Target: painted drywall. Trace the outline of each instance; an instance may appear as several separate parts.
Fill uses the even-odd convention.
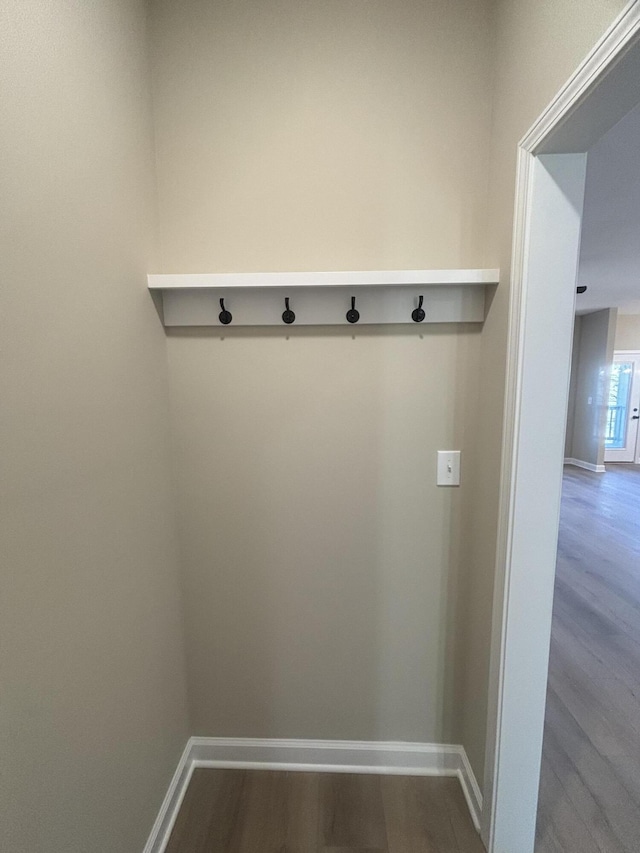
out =
[[[640,351],[640,314],[623,314],[619,312],[617,318],[615,337],[615,350],[631,350]]]
[[[475,437],[480,326],[419,329],[332,329],[168,334],[175,465],[183,560],[191,706],[196,734],[458,741],[460,648],[468,602],[460,554]],[[490,96],[489,3],[402,0],[225,2],[160,0],[152,6],[154,102],[158,174],[159,272],[310,270],[484,266]],[[462,448],[462,487],[457,491],[435,487],[435,450]]]
[[[152,147],[145,42],[146,4],[136,1],[46,3],[29,0],[5,0],[0,15],[0,187],[0,320],[1,330],[0,485],[2,557],[0,564],[0,849],[14,853],[110,853],[142,850],[188,734],[175,529],[168,462],[168,397],[164,336],[145,286],[153,211]]]
[[[577,298],[577,306],[580,311],[591,311],[613,306],[621,306],[640,297],[640,153],[640,105],[638,105],[601,138],[588,152],[586,187],[578,282],[588,287],[587,292]]]
[[[574,320],[574,326],[572,346],[570,384],[567,411],[567,416],[565,438],[565,459],[571,458],[575,412],[576,394],[578,374],[581,326],[581,316],[576,316]]]
[[[575,371],[572,364],[571,389],[570,393],[573,397],[573,418],[568,445],[565,449],[565,457],[600,466],[604,464],[604,441],[611,365],[613,357],[617,309],[607,309],[582,315],[579,319],[580,330]]]
[[[461,416],[475,392],[468,362],[478,349],[479,332],[469,326],[421,333],[357,329],[352,335],[330,330],[252,333],[170,332],[176,469],[185,570],[190,689],[195,733],[208,735],[441,741],[451,739],[457,703],[453,678],[460,619],[458,549],[463,534],[462,489],[435,488],[435,447],[462,447],[465,461],[470,439]]]
[[[486,738],[495,729],[492,719],[487,730],[487,704],[494,581],[498,577],[497,600],[502,601],[501,566],[496,576],[496,542],[503,421],[503,409],[510,288],[510,272],[517,145],[526,131],[624,6],[623,0],[500,0],[495,4],[493,26],[495,41],[492,50],[495,61],[493,96],[487,259],[489,266],[501,266],[501,281],[483,328],[478,405],[474,420],[478,445],[483,450],[475,458],[475,467],[466,473],[472,478],[473,494],[462,562],[469,567],[469,592],[473,605],[469,610],[464,658],[466,662],[462,738],[477,776],[483,774]]]
[[[490,65],[488,3],[468,0],[451,3],[440,0],[316,0],[304,4],[293,0],[219,0],[156,0],[152,6],[154,97],[159,209],[159,270],[163,272],[378,269],[462,266],[479,267],[484,257],[487,178],[485,167],[490,114],[489,81]]]

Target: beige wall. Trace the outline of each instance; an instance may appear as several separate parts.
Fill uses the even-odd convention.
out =
[[[159,272],[377,269],[484,265],[487,177],[486,164],[490,110],[489,3],[476,0],[351,0],[266,0],[217,0],[155,0],[152,7],[154,100],[159,208]]]
[[[581,316],[576,315],[574,321],[574,326],[572,346],[570,382],[567,412],[567,422],[565,436],[565,450],[564,454],[565,458],[571,458],[572,454],[573,433],[578,375],[580,345],[581,323]]]
[[[576,317],[579,333],[575,361],[572,366],[570,398],[573,402],[573,415],[568,426],[565,456],[597,466],[604,465],[604,440],[611,365],[613,357],[617,309],[607,309]]]
[[[465,546],[465,562],[469,567],[469,593],[473,604],[468,617],[464,714],[462,737],[477,775],[483,772],[487,713],[486,709],[497,528],[505,363],[510,283],[510,266],[517,143],[625,4],[624,0],[498,0],[495,6],[493,55],[495,59],[492,123],[488,247],[487,264],[502,267],[501,281],[483,329],[478,409],[475,418],[478,445],[483,451],[477,455],[478,465],[471,473],[475,486]]]
[[[455,638],[459,629],[457,549],[462,535],[462,490],[435,489],[435,447],[468,447],[469,437],[461,417],[474,393],[468,363],[478,349],[479,333],[470,326],[420,334],[359,329],[346,335],[340,330],[291,330],[289,337],[279,331],[226,333],[172,332],[170,339],[176,466],[185,567],[190,686],[195,733],[212,735],[441,741],[453,737]]]
[[[266,532],[252,527],[251,518],[269,517],[269,542],[282,543],[290,534],[289,518],[305,519],[298,506],[300,486],[289,490],[290,472],[277,469],[269,438],[284,428],[272,398],[280,394],[278,336],[228,332],[224,341],[213,334],[169,337],[176,467],[186,573],[188,642],[194,716],[202,733],[263,732],[330,733],[332,737],[377,735],[437,738],[443,730],[435,710],[467,748],[478,777],[483,774],[505,360],[512,211],[517,141],[622,7],[622,0],[498,2],[487,22],[487,8],[478,3],[279,3],[215,4],[158,0],[153,7],[153,67],[158,175],[160,253],[157,270],[167,272],[479,265],[502,264],[504,273],[481,337],[481,360],[476,362],[478,339],[463,332],[447,342],[468,379],[469,394],[457,403],[413,412],[427,459],[441,442],[465,435],[464,486],[451,510],[428,477],[400,492],[388,470],[379,479],[380,492],[397,495],[390,517],[416,512],[426,519],[445,510],[452,529],[465,526],[457,550],[450,552],[447,533],[436,537],[439,558],[423,537],[391,540],[375,582],[361,569],[380,525],[367,478],[356,484],[331,457],[345,459],[338,435],[310,456],[300,443],[290,449],[290,465],[319,505],[338,494],[340,507],[362,506],[355,531],[345,540],[343,516],[333,516],[305,574],[283,545],[264,547]],[[410,673],[418,673],[430,695],[420,698],[406,680],[398,695],[412,696],[409,710],[384,711],[385,679],[373,690],[374,672],[385,673],[384,650],[361,657],[358,643],[377,634],[377,614],[359,609],[356,591],[367,580],[365,599],[383,601],[399,564],[415,579],[417,565],[425,566],[430,583],[398,586],[426,612],[441,577],[455,578],[458,594],[444,608],[464,630],[455,630],[453,659],[436,655],[446,671],[455,708],[441,689],[430,636],[392,607],[388,627]],[[365,338],[359,331],[352,349],[372,351],[360,357],[356,375],[360,388],[380,384],[378,405],[336,406],[334,358],[346,341],[329,334],[293,334],[288,342],[307,384],[359,434],[376,430],[389,448],[398,438],[384,414],[419,353],[399,357],[382,367],[380,359],[395,336]],[[340,584],[346,595],[331,623],[342,643],[321,648],[311,664],[294,644],[314,637],[307,610],[296,603],[314,588],[316,571],[335,565],[334,538],[359,556]],[[221,461],[213,427],[225,409],[214,388],[250,387],[258,419],[241,429],[247,459],[271,460],[269,487],[257,501],[251,472]],[[366,661],[361,699],[351,690],[322,722],[296,707],[295,693],[342,695],[337,665],[321,668],[338,645],[346,659]],[[276,710],[250,710],[225,694],[224,684],[237,688],[240,664],[245,685],[273,677],[260,673],[263,662],[277,659],[282,670],[275,680]],[[277,578],[267,600],[275,602],[265,625],[258,617],[240,622],[225,614],[217,623],[209,617],[242,605],[242,589],[265,586],[256,577]],[[226,544],[219,520],[209,512],[232,481],[238,508],[227,522]],[[363,470],[380,468],[380,457],[366,446],[357,457]],[[323,461],[336,479],[315,494],[312,487]],[[317,427],[294,420],[290,432],[313,440]],[[231,410],[251,421],[248,404],[234,391]],[[399,443],[396,465],[409,471],[415,457]],[[284,633],[291,647],[272,633],[281,616],[293,620]],[[424,330],[430,357],[443,344]],[[434,376],[427,358],[420,380],[427,388]],[[444,388],[454,380],[454,372],[446,366],[438,378]],[[293,584],[292,601],[282,601],[273,593]],[[491,154],[489,206],[485,189],[487,153]],[[493,143],[487,147],[487,119],[492,109]],[[294,553],[307,560],[304,536]],[[242,697],[261,695],[245,686]],[[453,623],[439,619],[441,634]],[[279,499],[268,507],[270,489]],[[420,723],[407,727],[407,713]],[[319,599],[327,615],[329,597]]]
[[[615,350],[631,350],[640,351],[640,315],[636,314],[618,314],[615,335]]]
[[[423,329],[291,330],[179,334],[168,336],[176,476],[184,561],[190,689],[195,731],[200,734],[440,740],[460,737],[459,646],[467,604],[459,557],[473,455],[480,327],[427,327]],[[405,0],[217,3],[161,0],[153,5],[153,66],[159,201],[159,272],[309,270],[484,266],[489,113],[489,4]],[[462,448],[463,486],[454,492],[435,486],[435,450]]]
[[[144,4],[135,0],[53,3],[5,0],[0,15],[0,187],[0,314],[2,353],[0,360],[0,501],[3,505],[0,572],[0,849],[14,853],[131,853],[142,849],[188,734],[186,714],[174,524],[169,493],[165,338],[146,291],[152,187],[149,106],[146,79]]]

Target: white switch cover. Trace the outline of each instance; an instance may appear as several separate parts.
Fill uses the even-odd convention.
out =
[[[459,486],[460,482],[460,451],[437,451],[437,486]]]

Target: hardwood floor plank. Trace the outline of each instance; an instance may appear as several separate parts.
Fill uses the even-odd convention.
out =
[[[640,606],[630,598],[632,591],[629,585],[614,582],[606,573],[611,571],[612,558],[605,559],[587,551],[579,559],[585,563],[588,559],[591,564],[597,560],[598,574],[581,566],[576,566],[573,560],[565,560],[562,565],[562,578],[587,603],[606,620],[614,623],[618,629],[632,636],[637,636],[640,629]],[[627,559],[627,554],[619,548],[615,553],[617,559]]]
[[[484,847],[472,824],[458,779],[341,774],[290,773],[277,771],[248,771],[199,768],[195,770],[165,853],[483,853]]]
[[[610,630],[604,639],[594,627],[590,619],[587,624],[572,613],[571,609],[562,604],[560,595],[556,595],[552,636],[553,654],[557,654],[555,649],[565,647],[587,671],[591,670],[593,682],[600,683],[601,678],[607,681],[607,690],[613,689],[617,699],[623,706],[627,704],[636,709],[640,701],[640,672],[632,671],[636,661],[631,659],[629,667],[625,656],[615,642],[616,633]]]
[[[452,850],[457,851],[457,846],[452,828],[442,814],[439,798],[434,801],[433,795],[425,797],[425,791],[420,791],[419,781],[427,781],[407,777],[396,779],[391,777],[382,779],[382,786],[384,809],[387,831],[389,853],[407,853],[411,851],[417,853],[444,853]],[[428,803],[419,803],[424,798]]]
[[[591,833],[605,853],[626,853],[637,849],[638,830],[635,804],[610,768],[607,761],[599,755],[554,692],[550,689],[547,706],[547,725],[543,755],[543,763],[551,766],[560,780],[568,798],[576,809]]]
[[[459,781],[455,777],[439,781],[446,783],[441,787],[444,806],[447,810],[454,832],[461,853],[485,853],[485,848],[476,829],[470,817],[469,810]]]
[[[361,849],[388,851],[386,830],[381,791],[381,777],[367,774],[357,775],[337,773],[321,774],[320,785],[321,833],[321,849],[340,847],[354,850]]]
[[[583,731],[603,758],[607,759],[615,773],[640,808],[640,703],[637,696],[625,682],[624,673],[613,660],[607,668],[594,656],[591,663],[582,646],[574,642],[574,637],[568,632],[559,636],[552,646],[549,685],[556,691]]]
[[[594,798],[587,781],[576,768],[555,736],[547,729],[542,761],[541,790],[537,831],[537,838],[543,838],[547,845],[554,840],[558,843],[555,824],[560,818],[550,822],[545,814],[544,797],[542,789],[545,767],[552,769],[560,781],[563,789],[557,795],[567,800],[582,820],[603,853],[621,853],[624,849],[609,822],[600,803]]]
[[[576,636],[583,636],[585,643],[599,658],[615,668],[619,676],[637,692],[639,680],[638,661],[640,657],[640,643],[622,632],[611,621],[602,619],[599,614],[579,599],[578,595],[568,589],[564,591],[562,582],[557,579],[554,609],[554,626],[559,620],[567,623]]]
[[[382,777],[383,799],[390,853],[453,853],[483,851],[482,843],[474,829],[465,805],[466,816],[460,809],[458,794],[462,796],[458,779],[419,777]]]
[[[584,853],[602,853],[602,849],[597,843],[567,794],[560,780],[549,763],[544,763],[542,767],[540,786],[539,817],[537,827],[537,840],[539,845],[563,851],[573,848]]]
[[[537,853],[579,853],[591,849],[582,828],[601,853],[637,853],[640,849],[640,465],[609,466],[604,476],[569,468],[565,469],[554,608],[536,846]]]
[[[636,804],[640,809],[640,775],[638,771],[640,764],[640,744],[636,728],[622,715],[618,713],[613,700],[604,690],[598,691],[586,676],[576,672],[568,661],[565,666],[557,664],[559,655],[556,655],[554,665],[549,674],[549,685],[557,694],[600,756],[609,762],[616,775],[633,798]]]
[[[248,771],[246,780],[239,853],[313,853],[317,850],[319,779],[317,774],[307,773],[264,771]]]
[[[240,770],[215,770],[195,768],[165,853],[233,853],[239,849],[243,814],[245,772]]]

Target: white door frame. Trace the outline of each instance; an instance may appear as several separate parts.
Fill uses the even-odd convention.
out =
[[[630,408],[636,402],[635,411],[639,409],[638,400],[640,396],[640,351],[636,350],[614,350],[614,362],[623,362],[628,360],[634,363],[634,373],[631,384],[629,400]],[[633,447],[626,446],[623,450],[607,450],[605,447],[605,454],[604,461],[609,463],[622,462],[627,462],[638,463],[640,456],[640,431],[636,423],[634,430],[635,434],[632,438],[631,442]],[[619,457],[630,454],[632,459],[622,459]]]
[[[512,257],[507,376],[489,698],[485,786],[482,834],[489,853],[533,853],[545,704],[561,486],[563,447],[570,372],[571,337],[585,161],[584,152],[636,103],[637,72],[628,70],[629,58],[640,50],[640,0],[632,0],[519,144]],[[569,233],[564,252],[548,221],[557,215]],[[539,413],[556,412],[544,421]],[[619,89],[626,97],[610,98]]]

